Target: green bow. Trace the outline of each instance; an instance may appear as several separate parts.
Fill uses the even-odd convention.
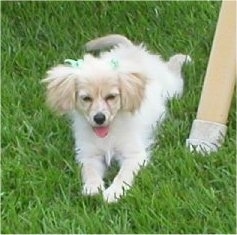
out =
[[[66,59],[65,61],[64,59],[64,63],[66,63],[70,65],[74,68],[81,68],[84,62],[84,60],[82,59],[74,60],[70,59]],[[110,64],[113,70],[115,70],[119,67],[119,63],[118,60],[114,59],[111,59]]]
[[[118,60],[114,59],[111,59],[110,63],[112,67],[113,70],[115,70],[119,67],[119,63]]]
[[[84,62],[82,59],[74,60],[70,59],[66,59],[65,61],[64,59],[64,63],[66,63],[70,65],[74,68],[81,68],[81,67]]]

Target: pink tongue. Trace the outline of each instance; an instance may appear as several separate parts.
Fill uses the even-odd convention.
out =
[[[109,131],[109,127],[94,127],[93,129],[97,136],[101,137],[102,138],[106,137],[107,136]]]

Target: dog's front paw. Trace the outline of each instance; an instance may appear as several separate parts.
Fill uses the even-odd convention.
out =
[[[103,192],[103,197],[106,202],[110,203],[117,202],[125,193],[125,192],[128,188],[125,186],[120,186],[113,184]]]
[[[95,182],[89,182],[84,184],[83,189],[82,191],[83,195],[92,196],[98,194],[99,192],[104,190],[104,182],[102,181],[99,181]]]

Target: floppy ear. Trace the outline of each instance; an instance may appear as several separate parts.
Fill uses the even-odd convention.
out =
[[[47,84],[46,89],[47,87],[47,97],[46,99],[49,106],[54,110],[62,114],[66,113],[74,109],[76,101],[76,80],[78,76],[75,71],[75,69],[64,65],[58,65],[47,72],[47,76],[46,78],[42,80],[42,82]]]
[[[144,98],[146,79],[145,77],[139,74],[133,73],[129,74],[126,74],[120,75],[120,81],[121,99],[122,109],[126,111],[133,112],[134,112],[139,109],[142,102]]]

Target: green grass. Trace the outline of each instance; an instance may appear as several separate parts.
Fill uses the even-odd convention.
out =
[[[208,157],[192,154],[185,149],[185,141],[189,134],[192,121],[195,117],[220,6],[220,2],[2,2],[1,60],[2,78],[2,138],[1,233],[235,233],[236,223],[235,179],[236,175],[235,145],[236,131],[235,101],[234,100],[228,122],[228,131],[225,142],[220,151]],[[186,80],[184,97],[179,101],[169,102],[170,110],[169,116],[159,133],[159,147],[153,150],[151,163],[140,173],[128,195],[116,204],[107,205],[100,196],[89,198],[81,196],[81,187],[80,170],[74,161],[73,144],[70,127],[66,118],[58,117],[51,113],[44,103],[44,87],[38,82],[44,77],[46,69],[68,58],[79,58],[84,52],[82,47],[87,40],[112,32],[120,33],[137,42],[145,41],[151,51],[159,53],[165,58],[179,52],[191,54],[194,63],[183,68]],[[109,171],[108,178],[114,172]]]

